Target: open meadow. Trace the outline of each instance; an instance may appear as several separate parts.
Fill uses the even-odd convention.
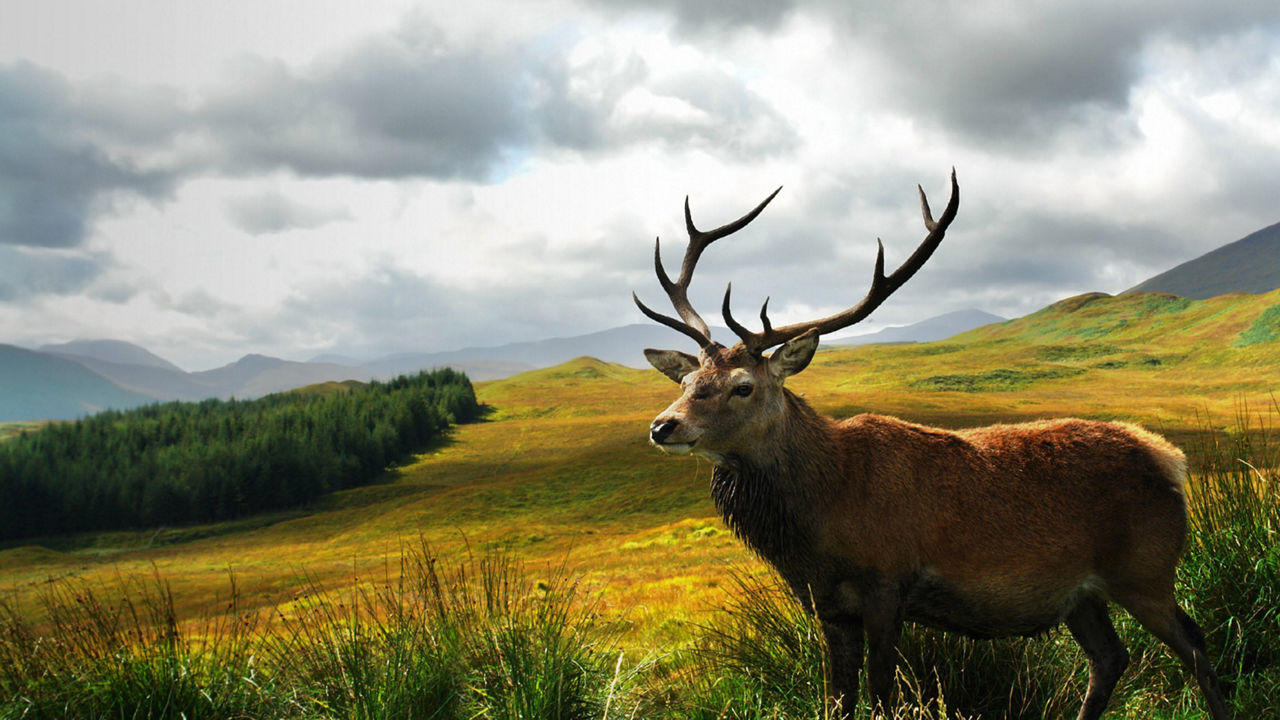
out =
[[[442,567],[476,567],[502,556],[537,593],[571,586],[574,602],[590,603],[591,623],[608,637],[604,705],[581,715],[491,712],[485,717],[795,717],[797,710],[752,689],[755,709],[721,686],[705,692],[725,702],[697,714],[675,696],[697,692],[681,672],[667,661],[681,648],[727,645],[715,634],[755,616],[741,602],[771,602],[768,571],[725,529],[708,496],[709,464],[698,459],[665,457],[647,444],[647,423],[678,394],[662,374],[585,359],[475,386],[489,412],[483,421],[462,425],[372,485],[334,493],[300,510],[210,525],[40,538],[0,546],[0,590],[11,621],[42,628],[60,592],[113,603],[122,591],[170,595],[174,625],[198,636],[230,605],[263,636],[294,635],[326,593],[362,588],[366,598],[425,575],[410,559],[436,558]],[[839,417],[873,411],[949,428],[1068,415],[1136,421],[1171,438],[1189,452],[1195,494],[1216,472],[1245,479],[1247,495],[1275,503],[1271,424],[1278,421],[1274,393],[1280,383],[1280,290],[1269,294],[1190,301],[1165,295],[1083,296],[1062,301],[1031,316],[990,326],[938,343],[825,348],[789,385],[822,411]],[[1072,717],[1083,683],[1084,660],[1060,631],[1043,640],[1018,641],[984,660],[982,643],[944,645],[960,647],[995,699],[948,696],[948,684],[983,686],[944,657],[939,677],[915,677],[916,697],[940,712],[936,688],[967,716]],[[1203,709],[1180,668],[1154,644],[1134,639],[1135,664],[1112,705],[1116,717],[1202,717]],[[1233,682],[1242,717],[1280,717],[1265,697],[1280,689],[1280,649],[1238,650],[1221,669]],[[1231,634],[1231,621],[1264,624],[1254,644],[1280,639],[1275,590],[1250,586],[1280,573],[1280,551],[1273,551],[1239,592],[1262,603],[1230,617],[1201,618],[1214,641]],[[1207,565],[1184,568],[1184,595],[1202,612],[1219,609],[1196,584]],[[329,703],[310,705],[316,717],[379,716]],[[1237,547],[1248,553],[1274,545],[1280,526]],[[933,635],[921,634],[913,651],[926,658]],[[1257,510],[1261,526],[1278,517],[1274,505]],[[1024,663],[1002,675],[989,671],[1001,662]],[[1038,673],[1045,651],[1062,661]],[[1251,448],[1238,441],[1244,425],[1253,431]],[[1039,685],[1016,691],[1037,673],[1047,676]],[[817,701],[802,717],[827,717]],[[812,688],[791,693],[804,705]],[[1235,458],[1247,453],[1256,473]],[[370,602],[385,619],[390,606]],[[785,601],[764,612],[789,612]]]

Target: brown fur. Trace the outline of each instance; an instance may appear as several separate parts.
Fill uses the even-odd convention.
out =
[[[1107,618],[1106,601],[1119,603],[1172,648],[1196,674],[1215,720],[1229,717],[1197,628],[1173,600],[1173,582],[1186,531],[1184,454],[1161,437],[1131,424],[1068,419],[950,431],[875,414],[836,421],[821,415],[782,385],[784,378],[805,368],[817,344],[817,336],[797,338],[766,358],[739,347],[705,349],[702,357],[647,350],[654,365],[683,385],[684,394],[653,422],[653,442],[666,450],[701,453],[714,461],[712,495],[733,531],[779,570],[798,598],[821,617],[832,654],[831,684],[851,709],[865,642],[869,655],[869,683],[875,705],[889,703],[899,628],[905,619],[981,637],[1039,633],[1065,621],[1090,658],[1091,681],[1080,718],[1098,718],[1128,658]]]

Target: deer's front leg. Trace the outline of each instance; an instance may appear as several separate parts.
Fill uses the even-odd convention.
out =
[[[850,615],[823,622],[822,626],[829,653],[827,673],[828,690],[832,699],[841,703],[842,717],[853,717],[856,707],[860,676],[863,663],[864,639],[863,622],[861,616]]]
[[[887,581],[881,581],[863,597],[863,615],[868,653],[868,682],[874,718],[891,710],[897,657],[897,647],[904,616],[904,609],[900,591],[895,585]]]

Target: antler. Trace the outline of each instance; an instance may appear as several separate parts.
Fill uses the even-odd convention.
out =
[[[654,264],[657,277],[682,321],[653,311],[641,302],[633,291],[633,299],[641,311],[651,319],[693,338],[703,350],[714,345],[709,328],[689,302],[687,292],[696,264],[702,253],[712,242],[738,231],[755,219],[782,188],[779,187],[755,208],[737,220],[710,231],[699,231],[693,223],[687,195],[684,207],[685,218],[689,239],[678,279],[674,283],[666,273],[661,260],[659,240],[655,240]]]
[[[761,318],[764,329],[759,333],[752,332],[733,319],[730,310],[731,285],[726,289],[722,309],[726,323],[741,339],[744,346],[755,353],[786,342],[810,331],[825,334],[850,326],[864,319],[921,268],[939,245],[958,210],[959,190],[954,167],[951,174],[951,194],[949,202],[942,215],[936,222],[933,218],[923,188],[918,186],[924,223],[929,233],[911,256],[889,276],[885,277],[883,246],[878,239],[878,251],[870,290],[860,302],[841,312],[819,320],[799,323],[773,328],[767,317],[767,298],[761,310]]]

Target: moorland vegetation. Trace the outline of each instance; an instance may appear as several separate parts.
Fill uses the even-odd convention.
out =
[[[648,422],[674,395],[669,381],[657,374],[585,359],[476,387],[490,411],[483,422],[461,425],[375,483],[329,493],[294,511],[184,527],[64,535],[0,545],[0,717],[599,718],[831,720],[836,712],[823,698],[824,653],[816,626],[721,523],[708,497],[706,462],[660,457],[644,440]],[[1268,334],[1268,309],[1280,305],[1279,292],[1191,301],[1160,295],[1080,296],[1028,316],[935,343],[822,350],[793,386],[821,411],[840,416],[869,410],[952,427],[1065,415],[1136,420],[1180,443],[1191,458],[1191,531],[1179,576],[1178,596],[1208,634],[1210,650],[1239,718],[1280,718],[1280,524],[1275,357],[1280,340]],[[900,718],[1074,718],[1086,680],[1086,661],[1063,628],[1034,639],[976,641],[912,627],[903,646]],[[1203,718],[1202,698],[1176,659],[1117,610],[1117,627],[1133,656],[1108,718]]]

